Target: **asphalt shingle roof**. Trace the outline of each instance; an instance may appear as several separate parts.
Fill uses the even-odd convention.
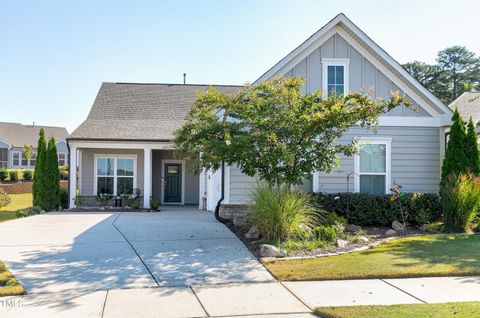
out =
[[[457,108],[462,118],[466,122],[468,122],[470,117],[472,117],[474,124],[478,123],[480,120],[480,93],[470,92],[465,92],[461,95],[448,106],[453,110]]]
[[[22,147],[25,145],[32,145],[36,147],[38,143],[39,133],[41,128],[44,128],[46,138],[54,137],[56,141],[61,140],[65,140],[68,135],[66,128],[62,127],[58,127],[31,125],[23,125],[19,123],[0,122],[0,138],[14,147]]]
[[[115,83],[103,83],[99,91],[89,114],[84,122],[70,135],[68,139],[129,140],[173,140],[173,131],[183,125],[186,116],[196,98],[196,93],[208,89],[209,85],[157,84]],[[222,93],[233,93],[239,90],[241,86],[213,85]]]

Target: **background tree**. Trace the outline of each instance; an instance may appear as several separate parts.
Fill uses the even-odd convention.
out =
[[[58,156],[54,138],[53,137],[49,139],[46,157],[44,175],[44,190],[41,196],[41,201],[40,203],[41,207],[47,211],[51,211],[56,210],[60,207],[60,178],[58,166]]]
[[[456,109],[452,118],[452,123],[447,146],[442,166],[441,183],[440,182],[441,187],[445,186],[446,180],[447,177],[452,174],[458,175],[462,173],[466,172],[469,162],[466,152],[466,132],[464,123],[457,110]]]
[[[33,145],[24,145],[22,149],[22,155],[24,159],[30,160],[32,158],[33,150]]]
[[[194,172],[199,172],[202,168],[215,170],[219,168],[223,159],[229,165],[237,165],[243,173],[249,176],[257,175],[271,185],[288,184],[301,184],[304,177],[310,177],[314,171],[331,171],[334,166],[338,164],[337,154],[353,155],[357,149],[355,142],[347,144],[338,144],[337,140],[352,126],[374,127],[382,113],[390,110],[402,103],[409,105],[407,101],[395,94],[387,101],[371,98],[368,94],[352,93],[346,96],[323,98],[320,91],[310,94],[303,94],[301,88],[304,84],[304,80],[297,78],[283,78],[243,88],[237,95],[224,95],[212,87],[205,92],[198,94],[197,99],[188,115],[186,124],[175,132],[175,149],[184,157],[194,161]]]
[[[465,91],[472,91],[480,89],[480,60],[474,53],[469,51],[464,46],[453,46],[438,52],[436,60],[437,64],[431,65],[419,61],[415,61],[402,65],[406,70],[432,93],[440,99],[446,104],[450,103]]]
[[[467,126],[466,143],[465,148],[465,152],[468,162],[468,166],[471,172],[475,174],[480,174],[480,156],[478,146],[478,141],[476,133],[475,126],[471,117]]]
[[[43,190],[44,182],[42,173],[44,168],[46,155],[46,142],[44,130],[42,127],[39,134],[39,140],[38,140],[36,161],[33,179],[32,191],[33,201],[33,206],[40,206],[40,200],[41,194],[40,194]]]

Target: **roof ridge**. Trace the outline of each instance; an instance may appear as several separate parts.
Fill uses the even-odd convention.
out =
[[[170,86],[211,86],[232,87],[243,87],[243,85],[225,84],[197,84],[189,83],[185,84],[181,83],[151,83],[131,82],[102,82],[105,84],[127,85],[149,85]]]

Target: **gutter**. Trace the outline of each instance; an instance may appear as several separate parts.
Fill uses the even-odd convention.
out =
[[[222,223],[226,223],[228,220],[224,218],[222,218],[219,214],[220,206],[224,199],[225,179],[225,163],[226,162],[222,161],[221,172],[221,197],[217,203],[215,210],[215,217],[218,221]]]

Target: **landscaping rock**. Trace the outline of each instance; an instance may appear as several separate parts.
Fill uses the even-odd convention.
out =
[[[397,233],[395,230],[391,229],[390,229],[384,233],[388,236],[395,236]]]
[[[39,213],[39,214],[43,214],[47,212],[46,211],[42,209]]]
[[[357,238],[358,241],[363,243],[367,243],[369,242],[369,238],[365,236],[361,236]]]
[[[351,232],[355,232],[353,233],[357,232],[357,231],[362,229],[361,226],[360,226],[353,224],[349,224],[348,227],[348,231]]]
[[[105,210],[105,207],[100,207],[100,210],[103,211]]]
[[[427,224],[424,224],[420,226],[419,229],[423,231],[427,231]]]
[[[263,244],[261,245],[260,246],[260,255],[263,257],[285,257],[287,256],[287,252],[284,250],[276,247],[272,245],[267,244]]]
[[[252,226],[249,230],[245,235],[246,238],[251,239],[258,239],[260,235],[260,234],[256,226]]]
[[[347,247],[348,243],[348,241],[340,239],[337,239],[335,242],[335,246],[340,248],[344,248]]]
[[[236,226],[242,226],[246,224],[246,218],[244,217],[238,216],[234,216],[233,219],[233,225]]]
[[[403,231],[405,230],[405,226],[403,224],[396,220],[395,219],[392,223],[392,229],[396,231]]]

